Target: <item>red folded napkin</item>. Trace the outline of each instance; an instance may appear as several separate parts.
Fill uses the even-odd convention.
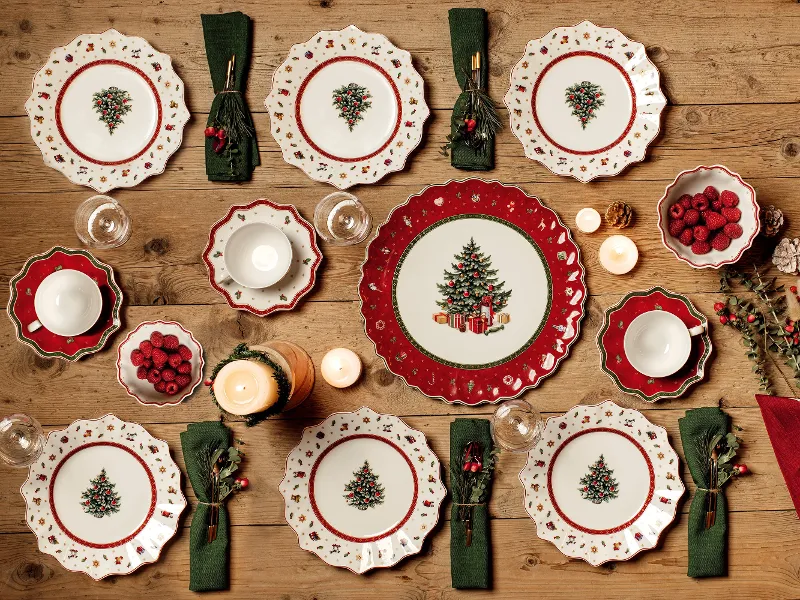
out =
[[[796,444],[800,434],[800,399],[796,398],[756,395],[756,399],[760,407],[766,428],[781,471],[799,517],[800,517],[800,447]]]

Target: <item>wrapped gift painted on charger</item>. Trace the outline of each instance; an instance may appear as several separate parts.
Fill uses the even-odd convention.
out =
[[[468,326],[470,331],[477,334],[481,334],[485,332],[487,328],[488,320],[484,314],[479,316],[472,316],[469,318],[469,322]]]
[[[459,328],[463,326],[464,322],[464,315],[457,313],[449,313],[449,326],[453,328]]]
[[[438,312],[440,313],[434,313],[433,318],[434,321],[439,324],[447,324],[448,322],[448,316],[447,314],[443,312]]]
[[[508,324],[510,321],[510,315],[507,313],[498,313],[497,316],[497,322],[500,324]]]

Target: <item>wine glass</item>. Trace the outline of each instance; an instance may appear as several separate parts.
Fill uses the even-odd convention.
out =
[[[0,419],[0,459],[6,464],[15,468],[22,468],[27,467],[37,460],[44,448],[46,439],[44,435],[40,424],[33,418],[24,414],[14,414]]]
[[[368,210],[354,195],[339,191],[331,194],[322,199],[316,206],[314,214],[314,223],[316,230],[325,241],[334,245],[350,245],[360,243],[366,239],[372,228],[372,218]]]
[[[75,229],[78,236],[85,245],[98,249],[108,249],[122,246],[131,236],[131,220],[127,211],[113,198],[103,195],[96,195],[84,201],[78,208],[75,214]]]
[[[523,399],[513,399],[500,404],[493,415],[491,422],[491,432],[495,445],[512,452],[526,452],[533,448],[541,438],[544,430],[544,420],[539,412]]]

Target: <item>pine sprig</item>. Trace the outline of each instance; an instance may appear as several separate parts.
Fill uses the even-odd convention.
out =
[[[493,101],[479,81],[480,70],[475,78],[471,73],[467,73],[464,91],[468,95],[461,111],[453,111],[452,121],[457,133],[446,136],[447,143],[441,147],[441,155],[449,156],[448,151],[461,141],[480,155],[485,155],[498,131],[502,128],[502,124]],[[469,121],[474,121],[474,127],[470,130]]]

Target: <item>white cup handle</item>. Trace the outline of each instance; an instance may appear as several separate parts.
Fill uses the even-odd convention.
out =
[[[32,333],[36,331],[42,327],[42,324],[37,320],[32,321],[27,327],[28,333]]]
[[[693,337],[701,334],[705,332],[706,328],[703,324],[699,325],[689,329],[689,335]]]

